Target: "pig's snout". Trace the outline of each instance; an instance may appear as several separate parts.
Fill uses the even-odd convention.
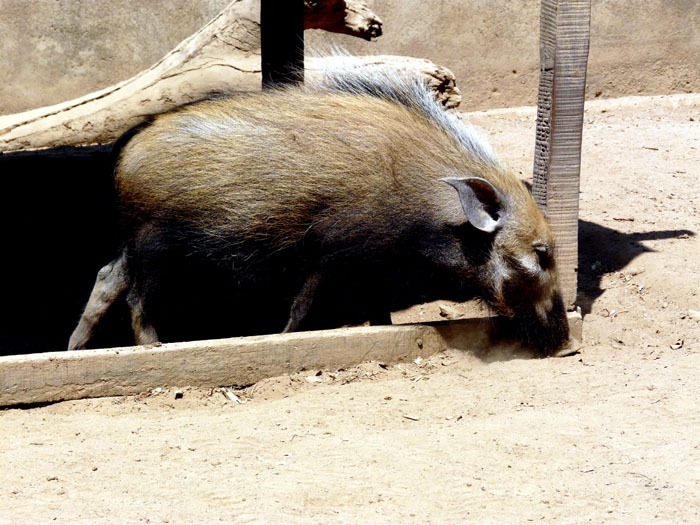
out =
[[[556,291],[551,297],[539,301],[529,308],[520,309],[512,319],[519,337],[540,354],[545,355],[553,355],[563,351],[572,345],[567,314],[560,292]]]

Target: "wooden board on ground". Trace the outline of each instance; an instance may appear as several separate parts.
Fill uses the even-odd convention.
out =
[[[0,406],[58,401],[83,398],[137,394],[158,386],[246,386],[265,378],[308,369],[339,369],[370,360],[395,362],[429,356],[446,347],[436,328],[420,325],[408,326],[362,327],[294,333],[94,350],[56,352],[0,358]]]
[[[346,368],[367,361],[378,361],[389,364],[430,356],[447,348],[455,348],[474,353],[485,359],[508,350],[510,358],[522,350],[514,343],[505,339],[496,341],[489,333],[493,318],[462,320],[436,324],[345,328],[330,330],[142,346],[92,350],[55,352],[27,355],[0,357],[0,406],[24,405],[85,398],[139,394],[157,386],[195,386],[200,387],[245,386],[266,378],[307,370]]]

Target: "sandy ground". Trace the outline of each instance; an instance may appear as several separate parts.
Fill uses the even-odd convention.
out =
[[[88,400],[0,412],[0,523],[386,523],[529,523],[700,523],[700,186],[700,95],[641,98],[590,102],[586,113],[581,195],[580,294],[585,340],[580,354],[566,358],[483,362],[468,353],[450,351],[421,362],[389,366],[371,362],[349,370],[310,372],[266,380],[236,394],[241,402],[230,401],[220,390],[158,388],[137,397]],[[469,117],[490,135],[495,147],[524,178],[531,172],[534,129],[533,108],[479,113]]]

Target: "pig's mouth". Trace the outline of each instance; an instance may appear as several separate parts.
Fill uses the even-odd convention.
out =
[[[504,321],[503,328],[508,337],[512,337],[539,355],[546,356],[555,355],[570,345],[569,325],[566,311],[560,293],[555,293],[550,300],[533,303],[527,301],[527,294],[523,294],[520,303],[515,305],[504,304],[499,301],[485,300]],[[542,308],[545,303],[547,308]]]
[[[529,309],[522,315],[512,316],[518,336],[526,344],[544,355],[553,355],[570,345],[569,325],[566,311],[560,294],[556,294],[552,301],[552,305],[544,317],[534,309]]]

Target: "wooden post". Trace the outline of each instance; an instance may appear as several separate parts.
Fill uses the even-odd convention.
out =
[[[281,84],[303,82],[304,76],[304,0],[261,0],[260,8],[262,71],[262,83],[264,89]]]
[[[577,287],[579,186],[582,131],[586,73],[589,46],[590,12],[591,0],[541,0],[540,45],[540,75],[538,101],[536,143],[533,184],[533,193],[536,201],[545,212],[552,228],[557,245],[556,251],[564,300],[569,310],[574,309]]]

